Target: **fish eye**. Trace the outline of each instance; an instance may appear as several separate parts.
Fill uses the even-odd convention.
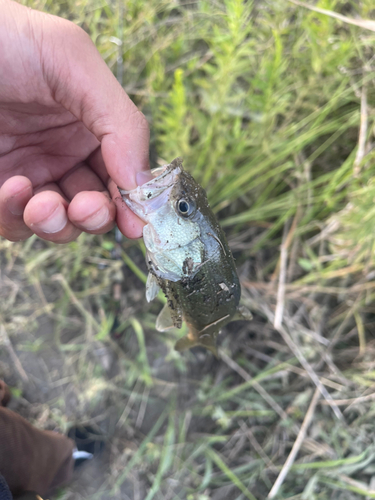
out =
[[[193,213],[194,209],[194,205],[193,203],[186,200],[187,199],[181,198],[177,203],[177,207],[178,211],[182,216],[187,217],[191,215]]]
[[[189,205],[187,201],[182,199],[183,200],[180,200],[178,205],[179,211],[183,214],[187,214],[189,210]]]

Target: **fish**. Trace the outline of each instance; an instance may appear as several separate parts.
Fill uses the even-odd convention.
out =
[[[175,349],[181,351],[197,346],[203,346],[218,356],[216,344],[217,337],[222,328],[232,321],[239,319],[251,320],[251,313],[244,306],[240,305],[241,289],[233,257],[225,235],[209,205],[206,192],[183,167],[182,160],[179,156],[170,163],[152,170],[153,178],[145,184],[129,191],[118,188],[122,198],[128,207],[146,224],[143,229],[148,275],[146,285],[146,298],[148,302],[152,301],[162,289],[167,301],[156,321],[156,330],[165,331],[171,328],[181,328],[183,320],[188,328],[188,334],[176,342]]]

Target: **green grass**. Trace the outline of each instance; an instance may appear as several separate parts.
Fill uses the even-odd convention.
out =
[[[107,436],[109,453],[96,490],[83,494],[75,483],[61,492],[59,498],[108,498],[214,500],[264,499],[270,491],[296,439],[316,387],[290,347],[298,349],[337,404],[343,418],[338,420],[327,402],[321,397],[296,459],[279,490],[277,498],[342,500],[374,497],[375,345],[374,226],[373,137],[375,100],[374,33],[281,0],[243,2],[234,0],[184,2],[100,0],[23,0],[24,4],[71,19],[87,30],[110,68],[122,78],[123,86],[149,119],[152,135],[152,162],[166,162],[183,155],[185,166],[207,190],[210,201],[227,232],[243,284],[243,298],[255,316],[253,323],[229,325],[219,344],[226,357],[219,361],[200,351],[178,354],[172,347],[182,332],[155,333],[154,325],[164,297],[148,305],[144,298],[145,267],[142,244],[123,241],[121,261],[113,258],[114,234],[97,237],[83,235],[75,242],[59,248],[33,238],[20,245],[0,240],[1,283],[0,320],[32,384],[46,385],[47,397],[30,411],[30,418],[42,427],[66,430],[76,419],[95,422]],[[374,19],[373,1],[322,0],[314,5],[354,18]],[[283,327],[292,344],[286,345],[273,326],[280,273],[280,246],[283,241],[287,251]],[[356,160],[363,86],[367,94],[368,120],[365,157]],[[0,346],[0,370],[9,375],[15,393],[28,387],[16,369],[9,366],[7,347]],[[47,375],[34,374],[32,365],[53,355],[57,366]],[[41,338],[40,324],[47,319],[52,328]],[[118,68],[119,53],[124,61]]]

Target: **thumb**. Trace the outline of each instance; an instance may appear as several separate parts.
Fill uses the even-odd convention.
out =
[[[105,63],[88,35],[79,27],[66,20],[32,11],[34,15],[44,16],[44,21],[35,36],[44,42],[40,45],[44,76],[55,101],[71,112],[76,118],[82,121],[101,143],[101,152],[109,175],[116,184],[126,189],[132,189],[137,186],[137,173],[149,170],[149,129],[147,121],[125,92]],[[138,179],[143,179],[142,174]]]

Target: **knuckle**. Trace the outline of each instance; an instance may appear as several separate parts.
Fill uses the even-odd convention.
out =
[[[66,41],[73,45],[77,42],[83,42],[92,44],[91,38],[89,36],[81,27],[74,23],[66,19],[51,16],[50,20],[55,23],[54,30],[51,34],[59,41],[63,40],[66,44]],[[61,39],[62,36],[66,36],[70,38],[65,38]]]
[[[145,116],[139,109],[135,107],[135,109],[131,112],[129,117],[134,124],[139,129],[147,131],[149,130],[149,125],[147,120]]]

